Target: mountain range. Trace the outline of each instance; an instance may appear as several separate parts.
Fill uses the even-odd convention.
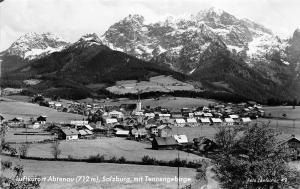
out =
[[[69,43],[50,33],[40,34],[30,33],[21,37],[6,50],[0,53],[0,58],[2,62],[2,73],[4,84],[11,85],[12,81],[33,78],[38,78],[43,81],[39,86],[56,89],[68,80],[68,88],[81,88],[92,83],[101,83],[106,86],[113,85],[115,81],[130,79],[147,80],[150,76],[163,75],[172,75],[176,78],[194,84],[202,89],[212,91],[223,91],[259,101],[264,103],[269,99],[291,100],[299,97],[300,87],[299,77],[300,65],[300,29],[295,30],[294,34],[289,39],[283,39],[273,34],[271,30],[259,24],[247,19],[239,19],[225,11],[212,8],[201,11],[196,14],[173,17],[169,17],[162,21],[154,23],[146,23],[144,17],[140,15],[130,15],[109,27],[103,35],[87,34],[74,43]]]

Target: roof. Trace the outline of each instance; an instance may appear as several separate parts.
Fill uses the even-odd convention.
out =
[[[234,123],[234,120],[231,118],[225,118],[225,122],[228,123]]]
[[[284,143],[292,139],[295,139],[299,141],[300,143],[300,135],[296,135],[286,134],[281,134],[277,136],[277,138],[280,143]]]
[[[119,111],[114,110],[108,113],[111,114],[116,114],[123,115],[123,113]]]
[[[158,129],[172,129],[172,128],[166,125],[160,125],[160,126],[156,128]]]
[[[201,112],[197,111],[199,112],[194,112],[194,115],[203,115],[203,112]]]
[[[80,130],[78,131],[80,135],[87,135],[88,133],[84,130]]]
[[[93,132],[87,129],[85,129],[85,132],[90,135],[94,134],[93,133]]]
[[[73,125],[80,126],[87,125],[88,123],[88,121],[80,120],[75,120],[74,122],[74,120],[69,123]]]
[[[209,118],[202,118],[199,120],[203,123],[210,123],[211,122]]]
[[[145,116],[148,117],[155,117],[155,114],[153,113],[145,113]]]
[[[212,117],[212,114],[210,113],[204,113],[204,115],[203,113],[204,117]]]
[[[213,123],[222,123],[222,120],[219,118],[211,118]]]
[[[238,119],[239,117],[239,115],[233,114],[228,116],[233,119]]]
[[[156,141],[159,146],[167,146],[176,145],[178,144],[176,140],[172,137],[156,137],[152,140],[155,141]]]
[[[174,139],[180,144],[184,143],[188,143],[188,139],[186,135],[173,135]]]
[[[170,114],[159,114],[159,117],[170,117],[172,115]]]
[[[114,134],[119,135],[129,135],[129,130],[125,130],[120,129],[116,130],[116,133]]]
[[[89,130],[93,130],[94,128],[89,125],[89,124],[86,124],[85,127]]]
[[[116,123],[118,122],[117,119],[107,118],[106,121],[107,124]]]
[[[79,133],[76,129],[70,128],[64,128],[66,129],[62,129],[62,132],[66,135],[68,136],[73,135],[78,135]]]
[[[175,119],[175,122],[179,124],[182,124],[187,122],[183,119]]]
[[[194,118],[187,118],[187,122],[190,123],[197,123],[197,120]]]
[[[242,122],[251,122],[251,119],[249,117],[240,118],[242,119]]]

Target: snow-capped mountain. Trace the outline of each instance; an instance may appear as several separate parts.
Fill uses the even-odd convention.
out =
[[[116,50],[122,51],[145,60],[151,60],[156,62],[169,64],[174,69],[186,73],[192,73],[198,66],[201,61],[201,57],[205,51],[211,51],[213,44],[220,44],[224,48],[243,57],[245,62],[252,66],[257,62],[263,61],[269,64],[268,56],[272,56],[275,51],[280,53],[282,63],[289,64],[286,58],[285,50],[288,45],[288,40],[283,40],[273,34],[272,31],[261,25],[247,19],[239,19],[232,15],[222,10],[213,8],[201,11],[194,15],[186,15],[174,17],[169,17],[160,22],[148,24],[144,22],[144,17],[140,15],[131,15],[116,23],[107,30],[102,37],[103,43]]]
[[[27,33],[15,41],[4,53],[7,55],[14,56],[18,56],[26,60],[30,60],[50,54],[54,52],[61,51],[68,43],[60,37],[57,36],[51,33],[44,33],[40,34],[36,33]]]

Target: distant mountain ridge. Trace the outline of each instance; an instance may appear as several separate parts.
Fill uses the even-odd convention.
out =
[[[44,83],[44,89],[58,85],[58,78],[67,82],[74,87],[83,87],[90,83],[103,83],[111,85],[119,80],[130,79],[147,80],[150,76],[163,75],[170,75],[195,84],[196,87],[210,91],[223,91],[262,102],[272,99],[290,100],[296,98],[300,98],[300,83],[299,79],[300,65],[300,29],[296,30],[290,39],[283,39],[273,34],[271,30],[261,25],[246,19],[240,19],[222,10],[212,8],[201,11],[194,15],[171,17],[156,23],[145,23],[144,17],[140,15],[130,15],[111,26],[103,35],[87,34],[81,37],[77,42],[70,44],[56,37],[38,37],[39,42],[31,44],[30,40],[20,40],[25,43],[16,42],[7,50],[1,53],[5,67],[11,68],[8,77],[35,77],[45,80],[39,87]],[[33,56],[32,49],[49,49],[50,47],[58,50]],[[35,39],[34,35],[29,35],[28,39]],[[19,47],[16,51],[14,46]],[[30,45],[25,45],[28,41]]]

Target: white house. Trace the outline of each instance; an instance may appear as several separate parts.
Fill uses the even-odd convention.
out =
[[[209,118],[214,116],[210,113],[204,113],[203,115],[204,117],[208,117]]]
[[[179,127],[184,127],[186,123],[186,121],[185,120],[181,118],[182,119],[175,119],[175,125]]]
[[[186,121],[189,126],[194,127],[198,125],[196,118],[187,118]]]
[[[222,124],[222,120],[219,118],[211,118],[213,124],[217,125],[221,125]]]
[[[186,135],[173,135],[173,137],[179,144],[183,144],[188,143],[188,139]]]
[[[252,120],[248,117],[243,117],[242,119],[241,117],[241,122],[244,123],[250,123],[251,121]]]
[[[118,123],[117,119],[113,118],[108,118],[104,121],[106,121],[106,124],[114,124]]]
[[[88,121],[80,120],[74,120],[69,123],[76,126],[81,126],[88,125]]]
[[[227,126],[228,125],[233,125],[235,121],[231,118],[225,118],[224,120]]]
[[[119,118],[117,119],[124,118],[124,114],[122,112],[114,110],[115,111],[112,111],[108,113],[109,117],[114,118]]]
[[[202,125],[209,125],[211,122],[209,118],[200,118],[200,121]]]

